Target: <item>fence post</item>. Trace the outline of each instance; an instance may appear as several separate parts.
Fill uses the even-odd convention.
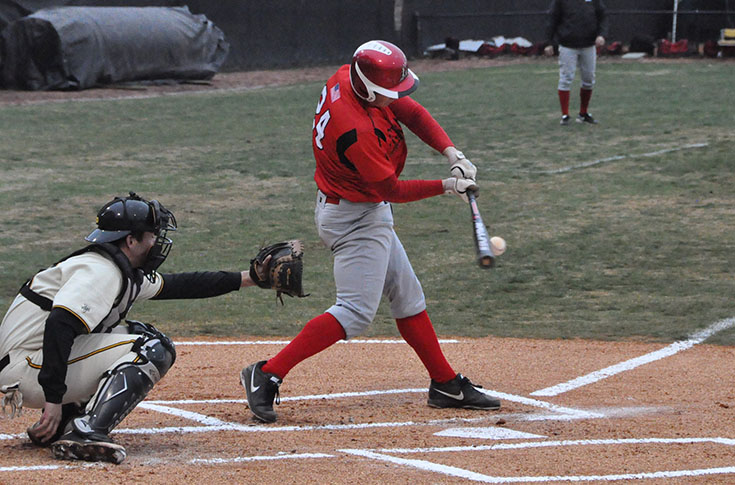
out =
[[[671,42],[674,43],[676,42],[677,16],[678,16],[678,5],[679,1],[678,0],[674,0],[673,14],[672,27],[672,35]]]

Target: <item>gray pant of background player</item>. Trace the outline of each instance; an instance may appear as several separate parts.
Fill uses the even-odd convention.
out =
[[[389,299],[392,318],[412,317],[426,309],[424,294],[404,249],[393,229],[393,218],[391,205],[385,202],[375,203],[353,203],[343,199],[337,204],[327,203],[324,195],[319,191],[315,211],[315,220],[320,238],[331,249],[334,259],[334,277],[337,291],[336,303],[326,311],[337,319],[344,329],[348,339],[363,334],[374,318],[383,294]]]
[[[596,55],[596,46],[592,46],[583,48],[569,48],[559,45],[559,63],[560,73],[558,86],[558,90],[563,91],[569,91],[575,76],[576,69],[579,67],[581,79],[581,88],[591,90],[595,83]]]

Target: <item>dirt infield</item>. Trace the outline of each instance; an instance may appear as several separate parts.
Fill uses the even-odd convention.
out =
[[[446,340],[441,343],[452,365],[504,402],[501,411],[437,410],[426,405],[428,379],[418,359],[404,342],[379,339],[338,344],[296,367],[282,385],[278,422],[266,425],[252,421],[238,377],[242,366],[275,354],[286,342],[242,339],[236,342],[219,340],[177,342],[179,356],[175,366],[147,398],[113,433],[115,440],[127,448],[129,458],[120,466],[55,461],[48,450],[32,448],[23,431],[38,417],[38,410],[27,410],[19,419],[0,419],[0,483],[47,483],[66,481],[85,483],[471,483],[604,483],[634,480],[638,483],[735,483],[735,378],[731,369],[735,349],[728,347],[582,341],[547,341],[491,338]],[[571,381],[585,375],[587,383],[573,389]]]

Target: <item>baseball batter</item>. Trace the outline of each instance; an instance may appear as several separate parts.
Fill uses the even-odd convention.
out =
[[[581,77],[580,98],[580,109],[576,121],[580,123],[596,124],[597,122],[588,111],[590,101],[595,81],[597,47],[603,47],[608,28],[606,9],[603,0],[551,0],[547,30],[548,46],[544,49],[547,55],[553,55],[553,41],[558,38],[559,46],[559,71],[558,94],[562,115],[560,123],[563,126],[568,125],[571,119],[569,115],[570,92],[577,68],[579,67]]]
[[[123,420],[173,365],[176,355],[172,341],[151,325],[124,320],[134,302],[149,299],[176,299],[213,297],[255,284],[247,272],[207,272],[160,274],[156,270],[166,258],[172,243],[166,233],[177,228],[173,214],[156,201],[148,201],[132,193],[128,197],[116,198],[98,211],[97,228],[86,238],[91,244],[37,274],[24,284],[0,324],[0,390],[3,394],[3,405],[9,404],[14,412],[24,406],[43,409],[40,420],[28,429],[28,437],[36,446],[50,446],[56,458],[121,463],[126,455],[125,448],[109,439],[109,432]]]
[[[342,66],[325,84],[317,103],[312,133],[313,149],[316,162],[315,180],[318,188],[315,212],[315,221],[320,238],[333,252],[337,301],[324,313],[309,321],[298,335],[274,357],[248,366],[241,372],[241,381],[246,390],[249,407],[257,419],[268,423],[276,420],[273,404],[282,380],[296,364],[343,339],[350,339],[363,333],[374,319],[382,295],[387,298],[401,335],[417,353],[431,377],[428,405],[439,408],[454,407],[489,410],[499,409],[500,402],[479,391],[467,378],[455,372],[443,355],[427,312],[423,291],[393,226],[392,203],[404,203],[452,192],[467,201],[466,190],[476,190],[476,168],[453,144],[443,129],[425,108],[408,96],[419,87],[419,79],[407,66],[406,55],[396,46],[386,41],[370,41],[355,50],[351,64]],[[446,156],[452,177],[441,180],[399,180],[408,153],[402,125],[407,127],[425,143]]]

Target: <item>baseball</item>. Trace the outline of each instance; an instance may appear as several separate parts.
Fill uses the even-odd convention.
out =
[[[497,236],[493,236],[490,240],[492,246],[493,254],[496,256],[500,256],[505,252],[506,248],[506,241],[502,238]]]

